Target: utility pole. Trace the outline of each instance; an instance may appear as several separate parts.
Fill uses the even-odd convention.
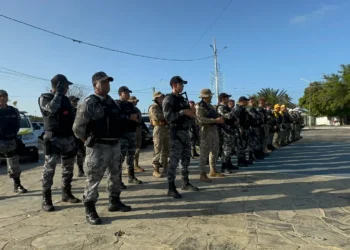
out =
[[[216,40],[214,36],[213,38],[213,45],[209,45],[213,48],[214,56],[214,65],[215,83],[215,94],[218,104],[219,102],[219,98],[218,98],[220,90],[219,87],[219,80],[218,67],[218,63],[217,59],[218,51],[216,47]],[[228,47],[224,47],[220,52],[225,49]]]
[[[214,36],[213,39],[213,43],[214,57],[214,61],[215,83],[215,92],[217,93],[215,93],[218,104],[219,102],[218,96],[219,94],[218,77],[218,72],[217,57],[216,40]]]

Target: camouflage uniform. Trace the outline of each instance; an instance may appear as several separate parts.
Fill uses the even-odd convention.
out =
[[[275,131],[273,136],[272,143],[273,147],[278,148],[281,146],[280,143],[282,133],[281,131],[282,121],[283,123],[283,118],[279,111],[277,111],[280,106],[277,103],[274,107],[273,116],[275,117],[277,125],[278,125],[279,129]]]
[[[83,166],[86,154],[86,151],[84,143],[79,139],[75,137],[75,141],[77,153],[76,162],[78,166],[78,168],[79,174],[78,172],[78,177],[82,177],[85,176],[84,169],[83,171]],[[74,96],[70,96],[69,99],[71,101],[73,108],[73,113],[75,118],[77,112],[77,108],[75,108],[73,104],[74,102],[77,103],[80,99]]]
[[[153,131],[153,135],[154,151],[152,163],[154,170],[154,177],[163,177],[167,172],[168,163],[169,149],[169,127],[164,117],[162,108],[162,104],[155,102],[155,98],[163,96],[161,92],[157,92],[153,95],[155,103],[149,107],[149,115],[151,123],[154,128]],[[159,173],[159,169],[163,166],[163,170],[162,174]]]
[[[76,152],[75,140],[72,128],[74,120],[74,115],[73,108],[69,100],[59,88],[63,88],[59,84],[66,83],[71,84],[64,75],[56,75],[51,81],[52,85],[57,83],[57,90],[54,94],[50,93],[42,94],[39,99],[39,107],[43,116],[44,126],[45,132],[44,136],[45,150],[45,158],[44,169],[42,178],[43,196],[43,201],[42,206],[45,211],[49,212],[54,210],[52,203],[51,192],[51,188],[53,184],[53,179],[57,163],[61,160],[62,164],[62,201],[74,203],[81,202],[71,194],[71,185],[73,174]]]
[[[19,157],[18,153],[16,137],[18,132],[20,128],[20,115],[17,109],[11,106],[7,106],[6,108],[0,108],[0,157],[6,158],[7,162],[7,169],[9,177],[13,179],[14,183],[14,192],[26,193],[27,191],[21,184],[20,179],[21,171],[19,163]],[[7,92],[3,90],[0,90],[0,96],[8,96]]]
[[[231,157],[235,152],[239,162],[239,164],[244,155],[244,150],[241,143],[240,139],[239,129],[233,124],[237,119],[234,113],[234,109],[230,109],[227,105],[220,104],[217,106],[217,110],[220,116],[224,118],[227,125],[227,131],[221,128],[219,131],[221,135],[222,139],[222,172],[225,171],[230,172],[230,170],[236,168],[232,164]],[[226,95],[229,97],[231,95]]]
[[[184,110],[189,108],[189,102],[181,95],[177,95],[173,92],[165,97],[162,103],[162,107],[165,120],[170,124],[170,151],[169,156],[168,171],[167,175],[169,187],[168,192],[168,196],[172,196],[174,198],[181,198],[182,196],[177,192],[175,184],[176,170],[179,163],[180,167],[180,171],[182,179],[182,189],[187,189],[192,188],[195,192],[199,189],[189,184],[189,173],[188,168],[190,164],[191,154],[191,144],[189,132],[190,120],[192,119],[184,114]],[[182,84],[188,83],[178,76],[174,76],[170,81],[170,85],[181,83]]]
[[[197,103],[196,108],[196,115],[198,123],[200,127],[200,135],[201,139],[200,144],[200,154],[199,167],[201,174],[204,173],[206,174],[206,162],[209,156],[210,162],[209,161],[210,170],[210,177],[219,177],[223,176],[218,173],[216,169],[216,163],[219,151],[219,136],[215,118],[210,116],[210,112],[216,113],[215,109],[210,103],[206,103],[203,99],[201,102]],[[209,89],[203,89],[200,94],[200,98],[210,97],[213,95]]]
[[[120,108],[110,96],[104,97],[94,94],[86,98],[79,106],[73,128],[76,137],[85,142],[86,147],[85,170],[87,178],[84,195],[84,201],[86,217],[87,221],[91,224],[100,224],[101,220],[96,211],[95,204],[99,196],[98,191],[98,187],[106,171],[108,172],[107,181],[109,197],[109,211],[128,211],[132,210],[129,206],[125,206],[120,200],[121,187],[121,154],[120,141],[121,129],[128,125],[130,117],[122,114]],[[98,72],[92,77],[92,82],[96,84],[100,81],[113,81],[113,78],[109,77],[103,72]]]
[[[261,114],[263,119],[262,132],[263,135],[262,140],[262,147],[264,151],[265,152],[266,152],[269,140],[269,135],[270,127],[268,123],[268,116],[267,111],[264,107],[260,106],[257,109],[257,111]]]
[[[291,131],[289,137],[289,141],[292,142],[296,141],[296,115],[294,111],[292,111],[288,114],[290,115],[291,125]]]
[[[135,171],[142,172],[145,170],[139,166],[139,160],[140,152],[142,144],[142,117],[141,112],[135,105],[136,114],[137,114],[139,118],[139,122],[136,128],[136,143],[135,147],[136,147],[134,159],[134,165]],[[139,100],[134,96],[130,97],[129,101],[133,103],[136,102],[136,104]]]
[[[260,156],[260,152],[262,151],[261,136],[260,128],[262,124],[261,116],[255,108],[251,106],[247,106],[247,111],[249,115],[250,130],[249,137],[249,148],[251,149],[250,154],[252,154],[249,156],[253,159],[255,155],[256,158],[262,158],[262,156]],[[253,157],[252,152],[254,155]]]
[[[245,155],[245,159],[243,160],[242,158],[242,162],[247,163],[246,159],[249,158],[249,157],[251,150],[249,146],[249,128],[250,130],[249,116],[246,107],[242,106],[241,104],[237,104],[234,110],[234,112],[235,116],[239,119],[239,123],[240,129],[242,132],[241,136],[242,140],[242,147],[244,151]],[[250,164],[252,164],[251,160],[249,163]]]
[[[137,126],[139,125],[141,117],[138,115],[138,122],[130,121],[129,125],[122,128],[123,133],[122,133],[120,142],[121,144],[121,158],[122,164],[125,160],[127,166],[129,178],[128,182],[131,183],[141,184],[142,182],[135,177],[135,172],[134,163],[136,148],[136,134]],[[120,109],[123,115],[126,116],[133,114],[138,114],[138,112],[132,103],[128,101],[117,100],[116,102]],[[122,90],[131,92],[127,87],[123,86],[119,88]]]

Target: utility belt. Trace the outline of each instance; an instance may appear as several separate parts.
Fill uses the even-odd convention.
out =
[[[165,121],[167,120],[155,121],[156,120],[152,121],[153,126],[166,126],[169,124]]]
[[[118,139],[112,138],[114,139],[96,139],[96,143],[108,145],[115,145],[119,143],[119,139]]]
[[[170,129],[173,130],[177,131],[182,130],[188,130],[189,128],[189,124],[183,125],[185,124],[170,124]]]

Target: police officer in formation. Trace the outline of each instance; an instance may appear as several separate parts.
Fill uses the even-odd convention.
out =
[[[206,162],[209,156],[209,161],[210,170],[209,177],[223,177],[223,174],[216,170],[216,162],[218,157],[219,151],[219,138],[218,129],[216,125],[224,123],[224,119],[218,115],[214,108],[210,103],[213,95],[210,89],[202,89],[199,96],[202,100],[196,105],[196,117],[200,127],[200,139],[201,137],[200,146],[200,159],[199,163],[200,175],[200,181],[205,182],[212,182],[212,180],[208,178],[206,170]]]
[[[83,200],[85,207],[86,220],[93,225],[101,224],[101,219],[98,214],[95,207],[98,197],[98,187],[107,169],[109,201],[108,211],[112,212],[117,211],[126,212],[131,210],[131,207],[126,205],[121,202],[120,197],[122,185],[121,180],[121,159],[122,155],[121,150],[121,138],[124,132],[122,128],[129,125],[131,121],[135,123],[138,121],[137,114],[125,114],[116,103],[108,94],[110,91],[110,84],[114,79],[103,72],[96,72],[92,78],[92,82],[95,93],[86,98],[79,106],[73,129],[75,135],[84,142],[86,147],[85,170],[87,177],[86,185]]]
[[[76,147],[77,151],[77,155],[76,160],[78,168],[78,177],[84,177],[85,175],[83,167],[83,165],[85,158],[85,148],[84,144],[81,140],[76,137],[75,138]],[[69,99],[73,108],[74,118],[76,115],[78,103],[80,99],[74,96],[69,96]]]
[[[44,136],[45,150],[45,158],[44,169],[42,179],[43,196],[42,207],[47,213],[55,210],[52,200],[51,188],[53,184],[53,179],[55,172],[57,163],[62,160],[62,202],[77,203],[81,201],[73,195],[71,191],[71,185],[73,174],[76,152],[75,140],[72,129],[74,120],[74,111],[69,99],[66,95],[69,89],[69,86],[73,84],[62,74],[58,74],[51,79],[51,92],[42,94],[39,99],[39,105],[43,118],[45,132]]]
[[[189,172],[188,168],[190,163],[191,155],[191,144],[189,132],[189,127],[191,123],[191,120],[195,118],[195,113],[190,110],[188,101],[181,94],[187,81],[185,81],[179,76],[174,76],[170,81],[170,85],[172,89],[172,93],[166,96],[163,101],[162,107],[165,120],[170,124],[170,151],[168,167],[168,196],[178,199],[183,197],[177,190],[175,185],[176,171],[178,164],[180,165],[180,170],[182,181],[182,190],[186,190],[190,189],[194,191],[198,191],[200,190],[189,182]]]
[[[153,132],[153,136],[154,152],[152,161],[153,171],[153,176],[157,178],[166,177],[167,173],[168,164],[169,148],[169,125],[164,116],[162,106],[165,95],[158,91],[153,94],[153,101],[154,103],[150,106],[148,111],[151,125],[154,127]],[[162,167],[162,172],[159,171]]]
[[[27,190],[21,185],[20,174],[21,176],[21,171],[19,163],[19,157],[18,153],[17,144],[21,142],[17,138],[17,134],[20,128],[20,124],[21,118],[19,112],[15,107],[8,105],[8,93],[4,90],[1,89],[0,92],[0,157],[6,158],[7,162],[7,166],[8,172],[9,177],[13,179],[14,183],[14,187],[13,191],[17,193],[27,193]]]
[[[127,168],[128,174],[128,183],[142,184],[142,181],[137,179],[135,176],[134,160],[136,148],[136,134],[137,128],[141,122],[140,113],[138,116],[138,112],[135,108],[134,104],[128,101],[132,92],[129,88],[125,86],[121,86],[118,91],[119,97],[120,99],[115,102],[120,106],[121,111],[124,116],[136,115],[137,119],[136,121],[130,120],[126,126],[122,127],[123,132],[121,138],[121,144],[122,162],[126,161]]]
[[[134,168],[135,172],[144,172],[144,169],[139,166],[139,159],[142,142],[142,134],[143,124],[141,112],[137,107],[137,105],[139,101],[135,96],[131,96],[129,100],[127,100],[133,104],[137,115],[139,119],[138,118],[138,123],[136,129],[136,141],[134,161]]]
[[[226,126],[226,129],[222,128],[219,129],[220,136],[221,140],[220,147],[222,150],[221,156],[222,166],[221,171],[231,175],[233,169],[235,170],[239,168],[235,166],[232,163],[231,157],[236,153],[240,166],[243,156],[244,158],[244,153],[241,147],[239,139],[239,131],[237,130],[238,120],[235,115],[233,107],[234,103],[231,100],[231,108],[229,105],[230,102],[229,99],[232,96],[225,93],[221,93],[218,98],[219,98],[219,103],[217,107],[217,110],[220,116],[224,118]]]
[[[51,79],[51,92],[42,94],[39,99],[39,106],[43,116],[45,132],[44,138],[45,148],[45,162],[42,180],[43,194],[42,208],[48,212],[55,210],[52,201],[51,189],[58,159],[62,161],[62,202],[79,203],[81,201],[70,192],[75,159],[78,150],[84,150],[77,161],[80,176],[84,175],[83,162],[87,179],[83,199],[87,221],[92,225],[102,224],[95,207],[98,197],[98,186],[105,173],[107,173],[109,199],[108,212],[118,211],[125,212],[131,211],[131,207],[122,203],[120,199],[121,190],[126,188],[121,179],[122,165],[125,158],[128,167],[129,183],[142,184],[135,176],[135,166],[138,167],[138,155],[135,160],[135,149],[140,147],[141,137],[137,138],[137,132],[142,122],[140,110],[135,107],[139,99],[130,95],[131,91],[125,85],[118,89],[120,100],[114,100],[109,96],[110,84],[114,79],[103,72],[96,72],[91,79],[95,93],[87,97],[76,109],[79,99],[73,96],[67,99],[66,95],[72,83],[61,73]],[[168,176],[168,196],[178,199],[183,197],[175,187],[176,169],[179,164],[182,182],[181,189],[199,191],[198,187],[193,186],[189,181],[189,167],[191,156],[190,126],[197,123],[200,127],[200,182],[212,183],[206,172],[206,162],[209,157],[210,177],[223,177],[225,173],[231,174],[233,169],[239,169],[232,164],[231,157],[235,154],[238,160],[238,166],[249,166],[257,159],[262,159],[273,150],[301,138],[300,133],[304,125],[303,118],[297,110],[287,110],[285,105],[276,104],[273,111],[270,106],[262,97],[257,108],[255,97],[240,97],[235,108],[231,95],[224,93],[219,94],[219,104],[215,107],[211,105],[213,93],[208,89],[202,89],[199,97],[201,101],[191,109],[187,97],[186,92],[182,93],[186,82],[179,76],[174,76],[170,81],[172,92],[165,96],[160,92],[154,92],[153,97],[154,102],[149,108],[150,123],[154,126],[153,134],[154,138],[153,176],[158,178]],[[14,192],[24,193],[28,191],[21,185],[19,162],[16,139],[20,124],[20,116],[17,109],[7,105],[8,97],[6,91],[0,89],[0,156],[7,158],[9,176],[14,179]],[[220,156],[222,163],[221,173],[215,169],[220,147],[222,151]],[[144,171],[141,167],[137,171]]]

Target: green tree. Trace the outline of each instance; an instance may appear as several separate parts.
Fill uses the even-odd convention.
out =
[[[314,82],[308,87],[304,91],[304,96],[299,99],[299,105],[304,108],[309,109],[309,105],[311,102],[311,115],[318,116],[339,117],[342,123],[344,116],[349,115],[350,113],[350,64],[348,65],[340,65],[341,69],[339,70],[337,74],[323,75],[323,81],[319,82]]]
[[[296,105],[292,103],[292,99],[288,94],[286,90],[275,89],[271,88],[263,88],[256,94],[253,95],[258,99],[261,98],[265,98],[265,100],[269,103],[273,105],[276,104],[283,104],[290,108],[294,108]]]

